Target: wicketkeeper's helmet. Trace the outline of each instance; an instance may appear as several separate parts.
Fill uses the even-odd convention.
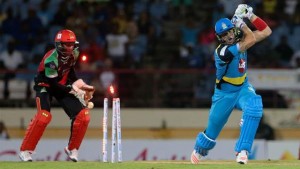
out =
[[[65,56],[67,56],[71,55],[73,51],[77,46],[80,43],[76,41],[76,36],[73,31],[66,29],[65,29],[58,32],[55,37],[55,46],[57,51],[61,54]]]

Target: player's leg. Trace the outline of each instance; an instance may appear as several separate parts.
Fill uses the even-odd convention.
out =
[[[198,134],[194,148],[194,150],[191,157],[191,162],[195,164],[199,163],[200,157],[208,155],[208,151],[214,148],[216,141],[215,141],[222,129],[228,120],[229,117],[234,107],[236,100],[237,95],[236,93],[230,94],[226,93],[222,93],[217,91],[216,92],[213,97],[212,102],[213,102],[211,108],[208,121],[208,125],[205,131]]]
[[[81,104],[79,100],[71,95],[59,100],[59,101],[62,105],[66,113],[67,113],[71,120],[71,134],[69,140],[68,146],[65,149],[66,154],[69,156],[72,161],[77,162],[78,160],[78,149],[79,149],[87,129],[90,120],[89,109],[84,108]]]
[[[45,130],[45,129],[50,122],[52,117],[50,113],[50,105],[49,96],[47,92],[45,92],[41,93],[37,92],[36,100],[37,112],[36,114],[31,121],[26,131],[22,144],[21,144],[19,157],[20,157],[22,161],[32,161],[31,154],[35,149],[41,137]]]
[[[241,123],[240,135],[235,147],[235,151],[237,152],[237,162],[242,164],[246,164],[248,160],[248,154],[251,150],[252,146],[258,126],[263,113],[263,107],[262,100],[261,96],[257,95],[251,84],[243,89],[242,90],[240,94],[239,100],[237,105],[243,112]]]
[[[214,140],[218,137],[225,124],[227,123],[229,117],[235,106],[237,99],[237,93],[220,93],[216,92],[216,93],[213,97],[212,104],[209,115],[207,129],[206,127],[205,133],[208,137]]]

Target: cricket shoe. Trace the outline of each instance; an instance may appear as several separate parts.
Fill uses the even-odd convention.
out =
[[[78,160],[78,150],[77,149],[69,150],[68,147],[64,147],[66,148],[64,150],[67,155],[73,162],[77,162]]]
[[[32,162],[32,156],[31,158],[32,151],[26,151],[28,150],[24,151],[20,151],[19,156],[19,158],[23,161],[28,162]]]
[[[241,152],[236,154],[236,162],[242,164],[247,164],[248,160],[248,152],[246,150],[242,150]]]
[[[198,164],[200,161],[202,157],[202,155],[201,155],[194,150],[193,151],[191,155],[191,163],[194,164]]]

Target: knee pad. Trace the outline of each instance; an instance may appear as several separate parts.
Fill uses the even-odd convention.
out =
[[[245,103],[244,111],[243,109],[244,115],[245,115],[253,117],[262,117],[262,113],[263,109],[262,99],[261,96],[257,95],[255,95],[255,96],[248,99],[246,105]]]
[[[256,96],[249,99],[245,106],[245,108],[243,114],[243,121],[241,125],[240,135],[239,139],[236,144],[235,150],[236,152],[240,152],[242,150],[246,150],[249,152],[251,152],[252,145],[254,140],[257,129],[261,118],[263,113],[263,108],[261,96],[257,95]]]
[[[76,117],[75,120],[72,121],[71,132],[71,134],[68,147],[69,150],[77,149],[78,150],[80,146],[86,132],[88,125],[90,121],[89,109],[84,109],[80,111]]]
[[[39,110],[41,111],[38,111],[34,118],[31,121],[28,127],[23,141],[20,150],[22,151],[27,150],[34,151],[34,150],[44,131],[47,126],[50,122],[52,118],[52,116],[49,111],[43,110]]]
[[[202,132],[198,134],[194,148],[196,152],[197,153],[198,153],[203,156],[204,156],[208,155],[208,151],[212,149],[213,149],[216,144],[216,141],[211,139],[203,132]]]

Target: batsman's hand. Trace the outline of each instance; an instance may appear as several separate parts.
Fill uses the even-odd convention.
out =
[[[242,28],[245,24],[242,18],[238,17],[239,16],[234,15],[231,20],[231,21],[235,26],[236,27],[242,29]]]
[[[253,15],[253,8],[250,6],[246,4],[242,4],[238,5],[238,6],[236,10],[235,9],[235,13],[234,15],[240,18],[248,18],[250,21],[250,19]]]

